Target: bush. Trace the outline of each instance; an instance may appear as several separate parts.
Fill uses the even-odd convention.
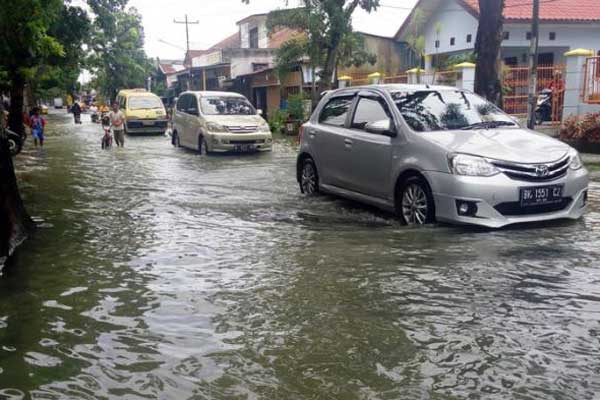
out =
[[[305,97],[303,93],[298,93],[300,94],[290,95],[288,99],[288,110],[290,119],[303,121],[305,120],[304,103]]]
[[[280,110],[276,110],[270,118],[269,117],[268,123],[270,127],[272,133],[282,133],[285,128],[285,124],[289,117],[289,115],[287,112]]]
[[[566,119],[560,131],[560,137],[562,140],[571,141],[581,140],[590,143],[600,143],[600,113],[594,113],[592,114],[587,114],[582,117],[572,116]]]

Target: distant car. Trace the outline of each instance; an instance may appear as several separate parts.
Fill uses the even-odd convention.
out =
[[[417,225],[439,221],[486,226],[495,228],[516,223],[581,217],[587,208],[588,174],[577,152],[566,144],[542,134],[521,128],[518,123],[495,106],[471,92],[448,87],[412,85],[375,85],[341,89],[328,93],[321,101],[309,121],[302,126],[300,147],[297,163],[297,177],[302,193],[311,194],[323,191],[371,204],[397,213],[403,223]]]
[[[64,105],[63,103],[63,99],[61,98],[55,98],[53,101],[54,108],[57,109],[62,109]]]
[[[44,115],[48,114],[49,110],[47,105],[44,104],[40,106],[40,110],[41,114],[45,114]]]
[[[173,145],[197,150],[204,154],[215,152],[259,152],[272,150],[272,135],[268,124],[244,96],[230,92],[190,92],[181,93],[177,101],[173,117],[173,126],[172,141]]]
[[[118,94],[116,99],[126,119],[125,130],[126,134],[149,133],[164,134],[168,126],[168,117],[164,106],[160,98],[154,94],[146,91],[145,89],[132,89],[128,90],[121,90]]]

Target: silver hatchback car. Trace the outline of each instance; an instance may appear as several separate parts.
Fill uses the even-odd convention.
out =
[[[479,225],[494,228],[516,223],[561,219],[578,219],[584,214],[587,205],[588,175],[577,152],[566,144],[542,134],[521,128],[516,121],[492,104],[471,92],[449,87],[418,85],[376,85],[341,89],[330,92],[322,99],[309,121],[302,126],[297,168],[297,177],[302,193],[313,194],[322,191],[353,199],[395,212],[404,224],[423,224],[437,221]]]

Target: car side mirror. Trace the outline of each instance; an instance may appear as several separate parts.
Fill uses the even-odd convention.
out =
[[[256,112],[257,110],[257,115],[263,116],[264,111],[261,109],[257,109]]]
[[[365,126],[365,131],[369,133],[386,136],[391,137],[395,137],[397,136],[395,127],[390,119],[385,120],[381,120],[367,123]]]

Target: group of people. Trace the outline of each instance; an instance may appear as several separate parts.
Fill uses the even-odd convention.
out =
[[[112,127],[112,132],[115,141],[118,147],[124,147],[124,131],[126,119],[124,114],[119,108],[119,103],[115,102],[112,106],[112,108],[108,113],[108,123],[105,127],[105,134],[109,134],[108,132]],[[73,112],[75,124],[81,124],[81,117],[82,109],[78,102],[75,102],[71,107],[70,111]],[[96,109],[101,112],[105,112],[108,111],[108,106],[103,105]]]

